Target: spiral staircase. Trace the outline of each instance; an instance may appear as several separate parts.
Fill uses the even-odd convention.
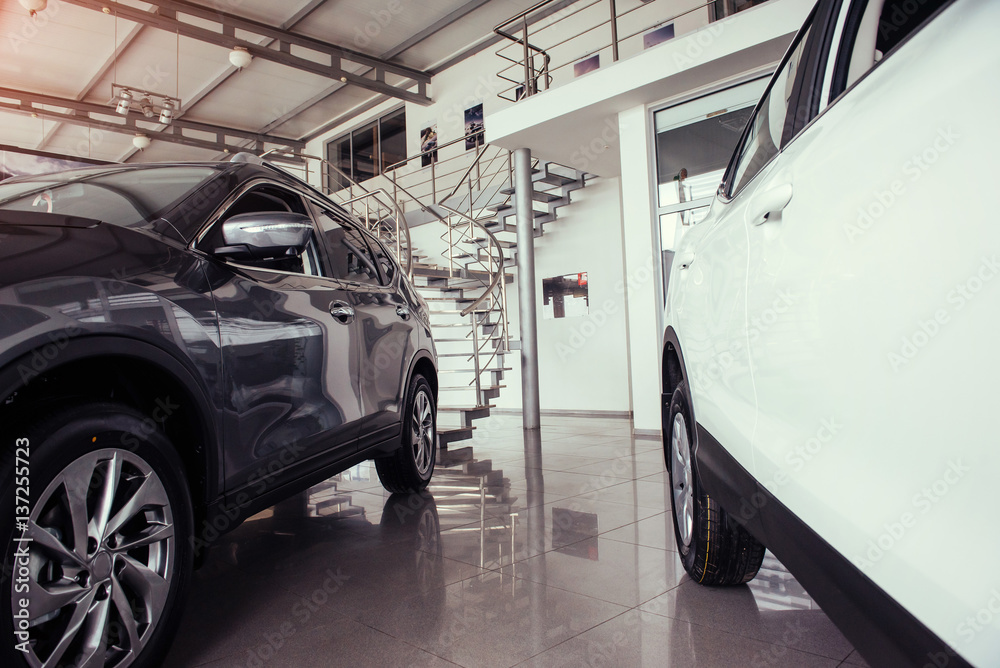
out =
[[[455,443],[472,438],[479,424],[488,424],[495,400],[505,388],[505,374],[510,371],[520,342],[512,339],[508,315],[508,288],[516,268],[516,199],[511,151],[486,144],[462,155],[415,170],[394,169],[359,185],[322,158],[325,185],[335,181],[347,187],[323,188],[329,196],[357,217],[397,258],[428,305],[432,331],[438,354],[438,485],[447,485],[456,498],[487,496],[491,503],[510,504],[509,485],[489,460],[476,461],[471,447],[450,447]],[[534,213],[534,237],[542,237],[546,224],[557,220],[559,209],[571,203],[571,193],[586,186],[592,175],[552,162],[534,160],[532,166],[532,206]],[[411,230],[419,228],[420,248],[413,241]],[[422,153],[399,164],[406,164],[424,157]]]

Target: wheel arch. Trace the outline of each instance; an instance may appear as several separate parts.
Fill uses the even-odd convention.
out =
[[[77,400],[114,400],[134,408],[147,416],[166,433],[183,462],[197,518],[206,506],[220,494],[220,455],[215,408],[199,374],[190,360],[184,360],[154,344],[133,338],[115,335],[97,335],[67,339],[63,348],[40,369],[31,365],[35,354],[50,341],[48,337],[32,350],[11,361],[0,370],[0,423],[28,420],[55,403]]]
[[[664,334],[662,354],[661,383],[661,410],[662,426],[664,437],[669,431],[669,425],[665,423],[669,416],[670,402],[674,392],[679,385],[688,378],[681,348],[676,332],[672,327],[667,327]],[[690,383],[688,383],[688,405],[692,415],[692,422],[694,417],[693,402],[690,389]]]
[[[425,377],[431,386],[436,406],[438,399],[438,382],[437,371],[435,361],[429,352],[425,350],[421,350],[416,354],[411,362],[410,369],[405,380],[407,386],[415,373],[419,373]]]

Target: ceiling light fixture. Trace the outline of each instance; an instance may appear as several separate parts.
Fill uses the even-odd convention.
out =
[[[233,66],[242,69],[248,66],[252,62],[253,56],[249,52],[247,48],[240,46],[236,46],[229,54],[229,60]]]
[[[115,106],[116,113],[125,116],[132,110],[142,113],[144,117],[152,120],[159,116],[159,123],[166,125],[172,122],[181,109],[181,102],[179,98],[149,91],[134,89],[116,83],[112,83],[112,97],[110,103]]]
[[[27,10],[33,18],[38,12],[46,10],[47,5],[47,0],[19,0],[20,4]]]
[[[134,147],[141,151],[147,149],[151,144],[151,140],[147,135],[143,134],[136,134],[132,141]]]
[[[133,97],[130,91],[124,88],[119,94],[116,109],[116,113],[124,116],[128,114]]]
[[[174,103],[170,100],[165,100],[161,109],[159,118],[159,122],[164,125],[168,124],[172,121],[174,113]]]

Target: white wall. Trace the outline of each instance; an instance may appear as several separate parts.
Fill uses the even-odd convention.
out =
[[[543,236],[535,239],[535,260],[541,410],[604,411],[625,412],[630,411],[622,255],[621,220],[618,179],[596,179],[585,188],[572,192],[572,204],[559,209],[558,220],[545,224]],[[546,278],[588,272],[590,315],[547,320],[543,318],[541,281]],[[520,408],[520,374],[516,371],[504,379],[508,387],[497,401],[500,408]],[[516,305],[517,285],[516,279],[509,287],[512,332],[520,338]],[[511,360],[517,366],[517,356]]]

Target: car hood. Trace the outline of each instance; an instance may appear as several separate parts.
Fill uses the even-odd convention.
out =
[[[184,250],[151,232],[120,227],[85,218],[44,213],[3,211],[0,215],[0,287],[53,277],[80,277],[103,278],[125,281],[163,266],[172,254],[180,253]]]

